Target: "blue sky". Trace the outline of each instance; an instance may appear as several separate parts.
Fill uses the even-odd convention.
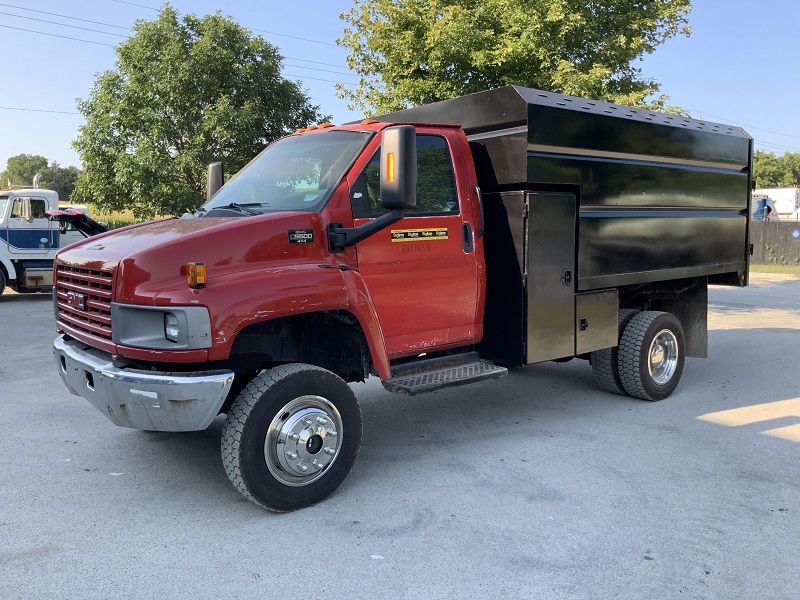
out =
[[[695,117],[743,125],[755,137],[757,147],[775,152],[800,151],[800,80],[797,76],[797,25],[800,21],[800,4],[789,0],[695,0],[691,16],[692,36],[672,39],[640,63],[645,74],[661,82],[672,103],[688,108]],[[136,18],[153,18],[158,0],[84,0],[78,1],[36,0],[8,0],[0,3],[1,67],[3,90],[0,106],[75,112],[75,98],[87,96],[96,74],[114,66],[114,44],[120,41]],[[219,10],[258,31],[277,46],[287,58],[284,73],[294,79],[302,79],[311,98],[338,123],[357,118],[335,94],[333,81],[352,82],[356,79],[345,67],[346,50],[333,45],[343,26],[337,15],[351,6],[350,0],[236,1],[174,0],[172,4],[181,12],[207,13]],[[64,165],[80,163],[71,145],[81,121],[80,115],[0,109],[0,170],[9,156],[24,152],[43,155]],[[31,9],[115,25],[111,27],[35,12]],[[32,19],[52,21],[109,32],[115,35],[65,27]],[[60,38],[55,35],[99,42],[95,44]],[[40,35],[19,28],[51,34]]]

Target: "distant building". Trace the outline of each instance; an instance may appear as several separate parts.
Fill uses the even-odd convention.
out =
[[[773,201],[781,220],[800,220],[800,188],[796,187],[787,187],[785,188],[762,188],[754,190],[753,195],[753,204],[755,205],[757,199],[766,197]]]

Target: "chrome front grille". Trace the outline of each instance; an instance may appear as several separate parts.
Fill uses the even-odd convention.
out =
[[[111,325],[111,305],[113,289],[113,271],[107,270],[91,269],[58,264],[55,290],[57,301],[57,320],[63,325],[74,330],[99,338],[111,340],[112,336]]]

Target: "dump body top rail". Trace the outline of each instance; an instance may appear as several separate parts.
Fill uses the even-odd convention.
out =
[[[484,191],[504,191],[518,189],[567,188],[578,195],[577,281],[578,291],[697,276],[732,275],[741,284],[746,283],[748,226],[752,165],[752,139],[742,128],[515,86],[501,88],[388,114],[377,118],[385,121],[450,122],[461,125],[470,141],[480,183]]]

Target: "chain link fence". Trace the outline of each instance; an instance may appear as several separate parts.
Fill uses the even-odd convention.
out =
[[[753,245],[753,254],[751,258],[751,263],[756,264],[775,265],[800,266],[800,222],[760,221],[750,221],[750,241]]]

